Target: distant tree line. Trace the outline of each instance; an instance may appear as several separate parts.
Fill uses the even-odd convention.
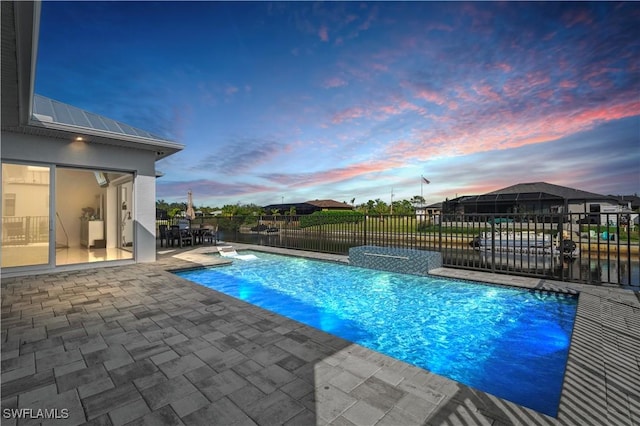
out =
[[[408,200],[406,199],[393,201],[392,205],[380,199],[368,200],[367,202],[356,205],[353,198],[350,203],[355,211],[368,215],[387,215],[392,213],[398,215],[414,215],[417,207],[424,205],[425,201],[423,197],[419,196],[415,196]],[[214,207],[193,205],[193,207],[198,215],[209,216],[216,214],[229,217],[234,216],[248,216],[277,215],[278,211],[265,211],[262,207],[255,204],[228,204],[221,207]],[[186,212],[187,206],[187,202],[177,202],[169,203],[162,199],[156,201],[156,208],[165,211],[170,218],[183,216]],[[296,212],[293,206],[285,215],[295,215]]]

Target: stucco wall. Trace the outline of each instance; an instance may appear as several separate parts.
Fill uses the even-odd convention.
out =
[[[137,171],[137,175],[155,176],[155,153],[151,151],[92,143],[71,141],[54,139],[37,136],[20,134],[8,132],[2,132],[2,148],[1,152],[2,160],[15,160],[44,163],[68,166],[76,166],[99,169],[104,169],[118,171]]]

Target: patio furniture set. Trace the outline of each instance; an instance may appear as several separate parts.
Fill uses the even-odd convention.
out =
[[[217,227],[212,225],[188,224],[180,224],[176,225],[159,225],[159,232],[160,246],[165,248],[165,241],[167,247],[173,247],[177,246],[181,248],[187,245],[209,244],[213,245],[217,245]]]

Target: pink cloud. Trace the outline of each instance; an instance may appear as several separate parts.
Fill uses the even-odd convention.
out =
[[[387,160],[375,161],[355,164],[350,166],[314,172],[304,173],[275,173],[261,176],[271,181],[286,186],[291,189],[296,188],[307,187],[320,184],[334,183],[373,173],[379,173],[403,165],[401,161]]]
[[[354,107],[345,109],[334,114],[331,120],[332,124],[339,124],[344,122],[361,118],[369,118],[378,121],[384,121],[390,117],[409,112],[414,112],[424,116],[428,115],[426,109],[400,98],[394,99],[391,103],[384,105],[378,105],[374,106],[370,105],[363,107]]]
[[[341,78],[337,77],[333,77],[328,79],[324,81],[323,86],[325,88],[334,88],[343,86],[347,85],[347,82]]]
[[[500,63],[496,64],[496,67],[506,73],[511,72],[513,68],[511,65],[504,63]]]
[[[495,92],[491,86],[487,84],[482,84],[478,85],[475,85],[471,87],[481,96],[494,102],[501,102],[502,98],[499,94]]]
[[[572,113],[533,117],[501,111],[497,112],[494,117],[484,117],[482,121],[472,119],[465,123],[455,122],[448,127],[415,131],[413,143],[402,142],[387,146],[386,153],[389,157],[412,159],[423,161],[436,156],[446,157],[472,154],[480,152],[513,148],[551,141],[590,129],[601,122],[615,120],[635,116],[640,110],[640,101],[634,100],[609,107],[601,107],[594,109],[577,110]]]
[[[443,105],[446,104],[447,100],[443,95],[434,91],[426,90],[427,89],[422,89],[417,91],[414,95],[414,97],[439,105]]]
[[[371,65],[371,68],[378,71],[382,71],[385,72],[389,70],[389,68],[387,65],[379,63],[375,63]]]
[[[345,23],[348,24],[358,19],[358,16],[354,14],[348,14],[345,19]]]
[[[535,88],[550,83],[550,77],[541,71],[535,71],[537,72],[532,72],[525,75],[512,78],[506,81],[502,88],[503,92],[507,98],[515,98],[525,96],[525,94],[529,93]]]
[[[593,22],[593,18],[586,9],[581,10],[571,9],[564,14],[562,18],[564,20],[567,27],[570,28],[576,25],[581,24],[589,25]]]
[[[158,181],[157,188],[157,198],[165,198],[169,197],[176,198],[184,197],[186,202],[186,195],[189,190],[193,191],[194,205],[200,205],[199,197],[203,195],[208,197],[248,195],[273,191],[273,185],[260,185],[250,184],[243,182],[235,183],[231,183],[225,180],[219,180],[197,179],[199,180],[182,181],[178,182]]]
[[[429,24],[426,29],[429,31],[436,30],[448,32],[452,32],[453,31],[453,27],[449,25],[447,25],[443,23],[434,22],[434,23]]]
[[[318,35],[323,42],[327,42],[329,41],[328,28],[324,25],[320,27],[320,28],[318,31]]]
[[[385,105],[378,107],[375,114],[378,120],[384,120],[390,116],[402,114],[408,112],[416,112],[421,114],[425,114],[426,110],[412,103],[405,100],[399,100],[394,103],[389,105]]]
[[[365,31],[363,30],[368,30],[376,19],[378,11],[378,8],[375,4],[370,10],[369,14],[364,22],[358,26],[358,30]]]
[[[344,121],[356,119],[364,116],[368,113],[366,110],[360,107],[352,107],[354,108],[349,108],[341,111],[335,114],[332,118],[332,123],[337,124],[344,122]]]
[[[559,81],[558,85],[560,88],[567,89],[572,89],[578,86],[578,85],[576,82],[567,80],[564,80],[560,82]]]
[[[548,100],[554,99],[555,91],[551,89],[543,91],[539,92],[538,91],[537,97],[541,99]]]

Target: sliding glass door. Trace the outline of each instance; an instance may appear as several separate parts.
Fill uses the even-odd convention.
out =
[[[52,167],[2,162],[2,249],[1,264],[2,268],[46,266],[50,264],[52,256],[51,243],[51,217],[50,212]]]
[[[133,173],[111,171],[2,162],[2,236],[1,267],[22,270],[38,270],[74,264],[133,259],[134,236]]]
[[[63,167],[57,167],[55,175],[56,237],[56,266],[117,260],[133,259],[133,234],[129,230],[133,221],[132,203],[130,202],[131,192],[127,185],[133,188],[133,174],[113,171]],[[128,191],[122,189],[127,187]]]

